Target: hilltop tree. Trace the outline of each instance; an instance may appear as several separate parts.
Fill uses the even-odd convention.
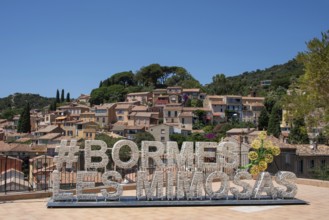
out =
[[[152,64],[141,68],[136,74],[136,79],[141,85],[146,86],[156,86],[158,83],[158,81],[163,75],[164,74],[162,69],[160,65],[158,64]]]
[[[64,94],[65,96],[64,92],[65,94],[64,89],[62,89],[61,94],[61,98],[60,102],[63,103],[65,101]]]
[[[70,93],[68,91],[66,98],[66,102],[68,102],[69,104],[70,100]]]
[[[216,75],[212,77],[212,83],[213,84],[209,85],[208,92],[212,94],[220,95],[224,95],[227,94],[228,90],[227,80],[224,74],[216,74]]]
[[[20,118],[18,122],[17,132],[20,133],[30,133],[31,131],[30,113],[30,105],[31,104],[27,103],[20,116]]]
[[[59,91],[57,88],[56,97],[56,103],[60,103],[60,96]]]

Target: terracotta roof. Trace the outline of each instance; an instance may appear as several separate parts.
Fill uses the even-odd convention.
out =
[[[59,133],[49,133],[45,135],[38,138],[40,140],[52,140],[62,135]]]
[[[78,98],[79,99],[83,99],[90,98],[90,95],[85,94],[81,94]]]
[[[243,95],[242,100],[257,100],[264,101],[265,99],[265,97],[256,97],[244,96]]]
[[[250,133],[256,129],[253,128],[233,128],[226,132],[228,134],[236,134],[243,133],[247,134]]]
[[[166,106],[165,105],[164,110],[180,110],[180,111],[184,108],[180,106],[181,107],[170,107]]]
[[[198,88],[194,88],[190,89],[183,89],[183,92],[200,92],[200,89]]]
[[[3,123],[7,122],[7,120],[5,119],[0,119],[0,124]]]
[[[223,99],[224,97],[225,96],[212,95],[208,95],[207,98],[210,99]]]
[[[55,120],[63,120],[67,118],[67,116],[58,116],[60,117],[56,117]]]
[[[56,140],[60,141],[63,140],[69,140],[67,141],[75,140],[79,140],[79,138],[78,137],[68,136],[60,136],[55,139]]]
[[[56,125],[50,125],[46,127],[35,132],[42,133],[48,133],[56,129],[57,128],[59,127]]]
[[[96,105],[95,104],[94,109],[107,109],[112,107],[116,105],[116,103],[105,103],[101,105]]]
[[[32,138],[28,137],[24,137],[20,138],[14,142],[21,143],[27,142],[32,140]]]
[[[9,144],[5,143],[2,141],[0,141],[0,151],[5,152],[45,152],[47,151],[47,147],[44,145],[32,145],[32,146],[24,144]]]
[[[207,111],[212,111],[210,109],[201,107],[183,107],[183,111],[186,112],[184,111],[189,111],[190,112],[198,110]]]
[[[225,105],[227,104],[222,101],[212,101],[211,104],[214,105]]]
[[[72,105],[74,106],[70,105],[65,105],[67,106],[62,106],[58,107],[59,110],[64,109],[74,109],[79,108],[90,109],[90,107],[83,105]]]
[[[148,106],[134,106],[132,109],[132,111],[147,111],[148,110]]]
[[[238,95],[226,95],[223,97],[227,97],[232,98],[230,97],[237,98],[242,98],[242,96]]]
[[[91,133],[95,133],[96,131],[96,129],[94,128],[87,128],[83,130],[84,133],[88,133],[87,132]]]
[[[183,87],[177,86],[173,86],[171,87],[167,87],[167,89],[177,89],[177,88],[181,89]]]
[[[138,117],[145,117],[149,118],[150,117],[154,117],[160,114],[157,112],[137,112],[135,116]]]
[[[192,117],[193,115],[193,113],[191,112],[183,112],[178,116],[181,117]]]
[[[93,112],[84,112],[80,114],[80,116],[83,115],[95,115],[95,113]]]
[[[127,127],[123,130],[142,130],[146,128],[143,126],[125,126]]]
[[[126,110],[130,108],[132,106],[129,104],[118,104],[115,109],[121,109]]]
[[[122,125],[118,124],[113,125],[113,128],[110,130],[115,131],[123,131],[126,127],[126,125],[120,124]]]
[[[296,154],[300,156],[329,156],[329,146],[323,145],[318,145],[316,149],[313,148],[312,145],[297,145],[297,147]]]
[[[151,93],[149,92],[139,92],[135,93],[131,93],[127,94],[127,96],[136,95],[134,96],[139,95],[148,95]]]

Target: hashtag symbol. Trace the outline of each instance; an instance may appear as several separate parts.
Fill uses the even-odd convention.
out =
[[[77,141],[75,140],[71,140],[70,145],[69,147],[67,144],[67,140],[62,140],[60,146],[56,146],[55,152],[59,153],[58,154],[58,156],[55,156],[54,159],[54,163],[56,164],[57,170],[61,170],[63,166],[64,163],[66,163],[66,168],[72,168],[72,163],[77,162],[78,160],[78,156],[75,156],[75,152],[76,154],[79,150],[79,146],[77,146]]]

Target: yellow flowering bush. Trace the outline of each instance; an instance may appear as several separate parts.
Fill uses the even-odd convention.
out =
[[[270,140],[266,140],[267,136],[267,135],[266,131],[262,131],[258,136],[251,144],[252,151],[248,152],[248,157],[250,161],[250,163],[243,167],[241,168],[249,168],[249,172],[253,175],[257,175],[260,172],[262,172],[266,170],[271,162],[273,162],[274,156],[278,156],[280,153],[280,148],[276,146],[274,146],[272,142]]]

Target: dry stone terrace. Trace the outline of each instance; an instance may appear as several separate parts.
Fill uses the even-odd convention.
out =
[[[165,207],[159,208],[155,207],[149,208],[96,208],[66,209],[62,208],[56,209],[46,209],[48,198],[0,202],[0,214],[7,219],[59,219],[63,220],[68,219],[133,219],[212,219],[267,219],[328,219],[329,212],[327,205],[329,202],[329,188],[327,182],[310,180],[299,180],[297,198],[307,201],[309,205],[261,206],[224,206],[202,207]],[[127,190],[123,192],[125,196],[135,195],[135,190]],[[214,185],[215,188],[220,186]],[[319,187],[320,184],[324,187]]]

